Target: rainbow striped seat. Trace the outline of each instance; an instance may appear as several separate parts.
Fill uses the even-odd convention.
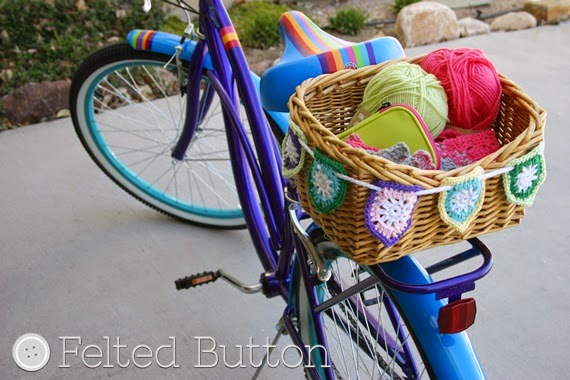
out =
[[[404,57],[404,52],[400,44],[394,37],[384,37],[360,43],[353,43],[334,37],[321,29],[302,13],[297,11],[288,11],[281,16],[278,24],[281,36],[285,46],[284,52],[278,63],[264,72],[261,78],[261,100],[266,109],[279,112],[287,112],[287,103],[296,86],[306,79],[326,73],[333,73],[342,69],[353,69],[382,62],[387,60]]]

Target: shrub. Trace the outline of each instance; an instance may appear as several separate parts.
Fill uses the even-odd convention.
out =
[[[88,0],[88,9],[81,11],[77,9],[75,0],[55,0],[48,2],[41,0],[0,0],[0,31],[1,35],[0,66],[4,74],[11,73],[0,77],[0,96],[27,83],[71,78],[79,63],[96,49],[103,46],[113,37],[124,38],[129,30],[136,28],[159,29],[162,24],[165,15],[158,5],[148,14],[143,13],[140,1],[127,2],[123,0]]]
[[[395,3],[393,7],[393,10],[395,14],[399,13],[400,10],[406,6],[420,1],[422,0],[395,0]]]
[[[164,23],[161,30],[170,33],[178,35],[183,35],[184,32],[187,26],[187,23],[179,19],[177,16],[171,15],[165,19]]]
[[[264,1],[256,1],[252,2],[246,2],[231,9],[229,13],[242,45],[245,47],[265,49],[279,44],[281,40],[277,26],[278,20],[282,13],[288,10],[288,6],[274,4]]]
[[[362,30],[365,25],[368,16],[366,12],[360,9],[356,8],[346,8],[338,11],[334,17],[329,18],[329,28],[338,32],[342,34],[351,35],[356,35]]]

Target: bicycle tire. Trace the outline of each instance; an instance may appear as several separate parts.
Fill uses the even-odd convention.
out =
[[[175,64],[169,63],[171,57],[151,52],[134,50],[126,42],[101,49],[86,59],[75,74],[70,91],[70,105],[73,124],[81,142],[93,160],[106,175],[133,197],[156,210],[173,217],[190,223],[211,227],[229,229],[246,228],[232,174],[220,104],[215,99],[203,120],[183,160],[175,161],[169,156],[183,122],[186,102],[180,90],[186,88],[176,80],[186,78],[186,71],[179,76]],[[201,92],[209,85],[206,78],[202,76]]]
[[[316,366],[320,376],[324,379],[323,370],[318,368],[324,364],[331,365],[336,378],[341,379],[435,379],[431,367],[427,361],[425,353],[391,291],[378,284],[375,288],[360,293],[352,299],[337,304],[322,315],[329,356],[331,363],[325,363],[322,350],[313,351],[311,364]],[[309,342],[309,346],[314,347],[318,344],[302,276],[294,276],[296,283],[292,289],[296,289],[294,296],[296,303],[295,307],[299,332],[304,342]],[[360,267],[350,259],[344,257],[336,260],[333,266],[334,277],[326,283],[316,286],[314,290],[322,303],[337,293],[342,282],[355,280],[353,271],[350,279],[341,274],[346,270],[338,268],[347,264],[354,269]],[[366,307],[358,303],[365,299],[363,294],[374,292],[376,297],[383,300]],[[387,341],[396,341],[395,350],[388,349]],[[386,309],[394,305],[390,312],[394,319],[392,321]],[[367,309],[370,315],[360,312],[361,307]],[[383,328],[374,331],[374,324]],[[342,290],[353,284],[342,285]],[[371,300],[369,293],[366,299]],[[377,310],[371,311],[374,306]]]

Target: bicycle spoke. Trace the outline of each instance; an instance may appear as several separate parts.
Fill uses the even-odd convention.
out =
[[[125,151],[123,152],[115,152],[116,157],[117,156],[123,156],[129,154],[145,153],[156,154],[164,154],[166,150],[162,149],[159,153],[151,149],[155,148],[162,147],[161,145],[157,145],[139,148],[134,149],[130,147],[127,147],[115,145],[108,145],[109,148],[116,149],[121,149]]]
[[[201,160],[195,160],[199,163],[198,164],[205,168],[209,174],[213,174],[215,175],[220,179],[230,188],[234,190],[235,190],[235,195],[237,195],[237,190],[234,183],[227,180],[226,176],[224,176],[224,174],[219,172],[210,162],[210,161],[214,161],[213,159],[203,160],[205,159]]]
[[[134,102],[128,98],[113,85],[110,82],[107,77],[103,81],[115,91],[115,95],[126,102],[135,109],[141,111],[140,103]],[[158,127],[158,129],[164,136],[166,139],[166,136],[160,127],[158,121],[155,116],[155,113],[151,111],[148,107],[146,107],[150,112],[154,120],[154,124],[151,123],[147,125]],[[142,99],[144,104],[148,105],[150,102],[141,94]],[[125,84],[129,85],[124,78],[117,72],[117,76],[125,81]],[[99,87],[104,91],[111,93],[109,90],[102,86]],[[169,120],[166,115],[162,114],[165,120]],[[158,110],[155,106],[154,109]]]
[[[162,142],[149,136],[148,137],[148,132],[146,136],[142,136],[130,130],[127,131],[121,130],[117,127],[111,126],[110,124],[103,122],[99,122],[99,124],[106,127],[111,128],[111,130],[104,130],[104,132],[109,133],[113,132],[116,133],[124,133],[122,134],[133,136],[143,140],[151,141],[159,144],[164,145],[164,142]],[[150,129],[146,131],[153,131]]]
[[[387,294],[381,286],[374,286],[340,301],[323,315],[323,322],[327,343],[334,368],[335,376],[340,379],[407,379],[408,375],[415,376],[421,375],[410,359],[412,355],[409,346],[410,336],[398,314],[392,318],[391,313],[395,311]],[[336,259],[331,268],[333,274],[324,290],[324,301],[330,299],[359,284],[366,272],[362,272],[357,264],[347,259]],[[425,373],[425,366],[421,372]]]
[[[156,81],[155,76],[151,74],[147,67],[148,66],[144,66],[143,69],[148,75],[159,90],[161,93],[163,98],[168,100],[166,103],[172,120],[174,121],[175,119],[169,102],[168,99],[169,97],[163,88],[163,86]],[[180,126],[179,124],[178,124],[176,129],[179,130]],[[161,80],[162,83],[162,79],[159,74],[159,76]],[[159,69],[157,68],[157,70],[161,70]]]
[[[133,119],[129,117],[125,116],[125,112],[120,112],[120,109],[114,109],[102,102],[100,99],[94,98],[94,101],[98,101],[102,106],[106,107],[106,110],[99,108],[94,107],[95,110],[101,112],[99,113],[107,112],[111,113],[114,116],[118,116],[125,120],[130,122],[137,123],[145,125],[154,130],[155,126],[152,124],[140,119]]]
[[[119,72],[116,72],[116,76],[124,82],[129,87],[137,92],[141,98],[142,102],[146,107],[150,109],[151,108],[155,110],[158,114],[162,115],[164,119],[168,120],[168,117],[157,107],[143,94],[132,84]],[[130,70],[128,67],[126,70],[130,77]],[[155,114],[151,112],[153,116],[153,118]],[[141,104],[139,103],[132,103],[135,104]]]
[[[106,173],[133,196],[168,214],[194,222],[216,226],[243,226],[244,221],[232,171],[226,138],[225,127],[221,103],[215,91],[208,93],[202,84],[196,97],[181,92],[187,87],[187,61],[182,66],[156,54],[143,51],[134,51],[127,43],[104,48],[89,58],[92,62],[82,67],[81,82],[76,81],[73,95],[77,98],[72,111],[76,130],[93,158]],[[180,135],[186,119],[187,101],[199,98],[200,122],[181,161],[172,160],[171,153]],[[204,84],[208,79],[201,77]]]

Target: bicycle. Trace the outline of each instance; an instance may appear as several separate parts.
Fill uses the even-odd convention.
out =
[[[200,0],[198,10],[180,0],[176,3],[188,15],[188,27],[182,37],[154,31],[134,30],[127,37],[128,42],[102,49],[87,59],[78,70],[71,88],[71,107],[73,123],[81,141],[93,159],[110,178],[136,198],[165,213],[190,222],[214,227],[239,228],[246,224],[264,271],[255,285],[246,285],[221,270],[200,273],[176,280],[176,289],[185,289],[224,279],[245,293],[261,292],[268,297],[282,297],[286,304],[276,339],[283,333],[288,333],[301,355],[306,374],[314,380],[357,377],[409,379],[481,379],[484,374],[465,330],[474,320],[474,315],[464,312],[474,305],[472,299],[461,300],[462,293],[473,289],[476,281],[488,273],[492,265],[491,252],[477,239],[470,239],[471,249],[424,269],[413,256],[406,256],[394,262],[365,266],[352,262],[313,222],[306,228],[300,223],[307,218],[300,207],[293,182],[282,179],[279,161],[280,153],[277,143],[287,130],[286,102],[298,81],[342,68],[348,50],[363,49],[357,63],[365,65],[402,56],[403,51],[395,39],[374,40],[359,44],[350,44],[326,34],[300,13],[291,11],[284,16],[282,34],[298,33],[288,39],[297,38],[305,54],[287,44],[282,61],[264,74],[263,80],[250,73],[237,36],[222,2],[218,0]],[[483,263],[474,271],[435,282],[430,275],[476,256],[483,256]],[[200,28],[195,31],[189,13],[198,14]],[[451,319],[437,321],[441,310],[450,311]],[[241,120],[244,111],[249,125]],[[145,8],[150,9],[150,0],[145,0]]]

